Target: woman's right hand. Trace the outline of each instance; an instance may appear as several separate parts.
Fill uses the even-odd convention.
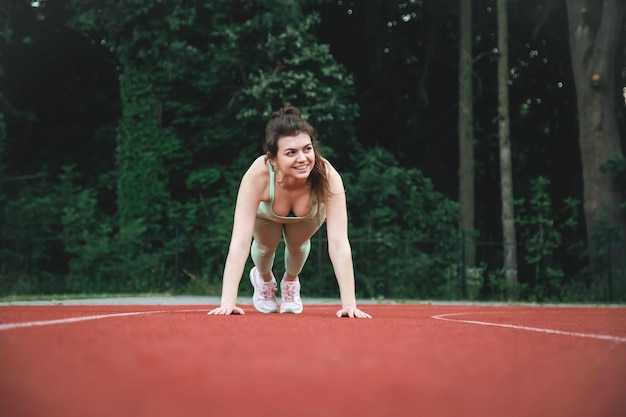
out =
[[[227,303],[228,304],[223,304],[216,308],[208,312],[208,315],[229,315],[234,314],[241,315],[245,315],[245,313],[243,309],[233,304]]]

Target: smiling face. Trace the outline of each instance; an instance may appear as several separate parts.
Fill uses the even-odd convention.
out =
[[[277,171],[280,171],[283,176],[283,180],[291,177],[296,180],[307,179],[309,176],[315,164],[315,153],[311,137],[306,133],[302,132],[294,136],[283,136],[278,139],[278,150],[275,156],[270,158],[272,163],[276,166]]]

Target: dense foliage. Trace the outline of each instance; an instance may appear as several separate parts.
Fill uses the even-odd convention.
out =
[[[323,152],[340,171],[346,184],[359,297],[404,299],[477,297],[497,299],[505,296],[502,287],[497,156],[494,46],[495,16],[491,0],[475,2],[475,105],[478,267],[470,277],[463,275],[463,234],[459,235],[456,196],[458,153],[456,123],[457,99],[458,13],[455,1],[366,1],[96,0],[5,2],[0,8],[1,46],[0,79],[0,294],[84,292],[190,292],[217,295],[231,229],[235,197],[240,177],[253,158],[260,154],[266,119],[273,110],[285,104],[297,105],[319,132]],[[522,298],[537,301],[626,299],[626,264],[612,262],[611,282],[596,280],[594,270],[624,240],[607,230],[600,251],[590,252],[585,242],[579,156],[576,144],[575,99],[569,62],[564,4],[552,11],[550,29],[538,24],[545,1],[513,2],[510,10],[512,146],[518,217]],[[303,285],[306,296],[337,296],[322,230],[315,238]],[[623,156],[607,162],[606,169],[624,181],[626,171]],[[626,85],[626,43],[622,42],[618,61],[620,85]],[[625,107],[619,107],[622,136],[626,133]]]

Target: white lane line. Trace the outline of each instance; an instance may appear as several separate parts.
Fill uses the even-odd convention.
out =
[[[129,316],[142,315],[155,314],[171,312],[184,312],[205,311],[204,310],[162,310],[146,311],[134,312],[116,313],[97,315],[86,316],[49,320],[36,321],[0,324],[0,331],[9,330],[18,328],[40,326],[44,326],[62,324],[73,323],[83,321],[95,320],[108,318]]]
[[[608,335],[585,333],[563,331],[559,330],[523,326],[508,324],[494,323],[481,321],[449,318],[451,316],[478,314],[484,314],[488,312],[465,312],[463,313],[456,313],[444,314],[432,316],[433,319],[446,321],[459,322],[471,324],[509,328],[521,330],[538,332],[561,335],[596,339],[607,340],[621,343],[626,342],[626,337],[623,337]]]

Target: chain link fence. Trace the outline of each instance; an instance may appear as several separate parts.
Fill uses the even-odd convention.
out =
[[[67,248],[68,241],[57,236],[36,234],[33,229],[0,233],[0,295],[19,294],[57,294],[81,292],[155,292],[219,294],[223,265],[229,245],[228,240],[186,235],[177,228],[171,236],[143,238],[141,242],[125,242],[106,240],[94,243],[89,238],[73,242],[71,246],[80,248],[78,253],[68,253]],[[421,299],[506,301],[511,298],[502,271],[502,242],[478,240],[470,242],[462,232],[457,240],[444,242],[440,241],[377,239],[351,239],[358,297],[369,299],[412,300]],[[582,242],[564,242],[556,249],[542,256],[534,251],[531,258],[527,244],[517,243],[517,298],[524,301],[547,302],[626,302],[626,260],[624,243],[608,236],[602,244],[593,248]],[[338,289],[327,250],[325,231],[320,231],[313,237],[309,259],[302,272],[303,295],[319,297],[338,297]],[[275,258],[275,273],[279,279],[284,270],[284,244],[280,245]],[[245,275],[239,290],[243,296],[250,293]],[[471,244],[477,260],[472,265],[468,256]],[[127,248],[138,248],[146,253],[125,253]],[[246,271],[252,266],[249,259]]]

